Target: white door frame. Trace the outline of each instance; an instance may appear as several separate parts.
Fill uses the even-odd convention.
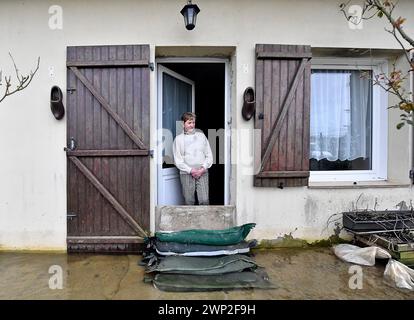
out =
[[[172,57],[170,58],[156,58],[155,69],[162,68],[164,67],[158,63],[222,63],[225,67],[225,103],[224,126],[225,134],[224,147],[225,151],[224,158],[225,173],[224,182],[224,205],[230,205],[230,181],[231,165],[230,167],[231,159],[231,114],[230,105],[231,107],[230,98],[230,83],[229,70],[230,66],[229,59],[221,58],[197,57]],[[160,80],[159,74],[157,70],[157,86],[158,84],[157,93],[158,98],[157,105],[157,116],[159,122],[160,117],[162,118],[162,106],[160,97]],[[159,188],[158,186],[157,195],[157,206],[158,204],[158,192]],[[162,128],[159,123],[157,129]],[[156,173],[159,178],[160,172]],[[158,166],[156,171],[160,171]],[[157,152],[160,156],[159,150]]]

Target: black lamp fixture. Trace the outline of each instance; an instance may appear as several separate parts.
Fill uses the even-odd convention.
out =
[[[186,29],[188,30],[192,30],[195,28],[197,15],[200,11],[199,7],[196,5],[192,4],[192,0],[188,0],[188,2],[180,12],[183,15]]]

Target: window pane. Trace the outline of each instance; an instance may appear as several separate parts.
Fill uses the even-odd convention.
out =
[[[311,85],[311,100],[310,165],[311,170],[370,170],[372,159],[372,91],[371,71],[349,70],[312,70]]]
[[[164,141],[163,154],[163,168],[175,167],[173,159],[172,144],[173,140],[176,136],[177,132],[180,128],[176,123],[180,121],[182,113],[192,110],[192,86],[189,84],[166,73],[163,73],[163,108],[162,119],[163,129],[172,133],[172,141]]]

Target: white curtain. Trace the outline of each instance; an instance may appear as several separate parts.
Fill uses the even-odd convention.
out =
[[[168,74],[163,73],[163,110],[162,119],[163,129],[172,133],[172,141],[163,141],[163,162],[170,165],[174,164],[172,147],[172,143],[177,134],[182,133],[181,117],[184,112],[192,110],[192,86],[187,83]]]
[[[360,157],[365,158],[371,157],[372,115],[372,85],[370,80],[366,77],[361,77],[361,71],[355,70],[312,70],[311,87],[311,130],[310,157],[319,160],[327,158],[329,161],[342,160],[353,160]]]

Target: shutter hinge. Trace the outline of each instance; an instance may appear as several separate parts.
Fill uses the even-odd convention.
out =
[[[149,62],[148,66],[152,72],[153,70],[154,72],[154,63],[153,62]]]
[[[413,185],[414,183],[414,169],[411,169],[409,172],[409,177],[411,180]]]
[[[71,94],[73,94],[74,91],[76,91],[76,88],[68,88],[67,91],[68,92]]]
[[[73,212],[68,212],[67,215],[67,219],[71,220],[76,217],[77,217],[77,214]]]
[[[151,158],[155,157],[154,156],[154,150],[152,149],[150,149],[148,153]]]

